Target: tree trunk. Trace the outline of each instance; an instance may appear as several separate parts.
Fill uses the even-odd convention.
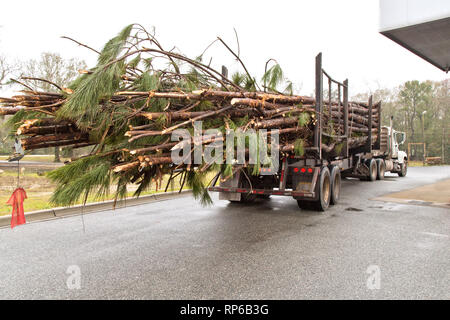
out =
[[[57,163],[61,162],[60,157],[60,151],[59,146],[58,146],[54,148],[54,160],[53,162]]]

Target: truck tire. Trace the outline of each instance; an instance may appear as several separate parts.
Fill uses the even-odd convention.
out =
[[[406,161],[401,164],[401,169],[398,173],[398,176],[401,177],[405,177],[407,173],[407,163]]]
[[[369,174],[367,178],[368,181],[375,181],[377,178],[377,163],[375,159],[370,159],[369,161],[368,159]]]
[[[318,199],[310,202],[313,210],[317,211],[324,211],[328,208],[330,204],[331,194],[331,181],[330,172],[328,167],[322,167],[320,172],[316,186],[316,191],[318,195]]]
[[[377,180],[384,180],[385,175],[386,167],[385,163],[383,159],[376,159],[377,167]]]
[[[333,205],[337,204],[339,200],[340,195],[341,181],[341,177],[340,168],[337,166],[332,165],[334,166],[330,166],[329,171],[330,169],[330,175],[331,179],[330,182],[331,193],[330,204]]]

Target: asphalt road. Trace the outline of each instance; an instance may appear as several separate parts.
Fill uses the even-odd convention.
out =
[[[384,181],[366,182],[351,179],[343,182],[341,203],[324,213],[301,211],[293,199],[278,197],[244,206],[216,200],[214,207],[202,208],[198,202],[189,197],[93,214],[84,215],[85,233],[81,216],[28,224],[14,229],[0,229],[0,298],[5,299],[86,299],[248,299],[363,299],[432,299],[450,299],[450,209],[444,208],[388,203],[368,200],[375,197],[450,178],[450,166],[442,167],[410,168],[407,178],[393,176]],[[70,276],[69,287],[80,278],[80,289],[69,289],[66,282]],[[68,268],[76,273],[72,276],[66,273]],[[76,278],[78,267],[81,276]]]

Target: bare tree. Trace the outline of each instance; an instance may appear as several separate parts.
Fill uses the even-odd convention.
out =
[[[50,92],[57,92],[74,80],[78,74],[78,70],[82,69],[86,69],[86,62],[71,58],[73,59],[64,59],[57,53],[43,52],[39,60],[31,60],[23,64],[22,73],[23,74],[22,79],[30,86],[38,90]],[[55,162],[60,162],[59,148],[55,147]],[[42,81],[30,79],[31,78],[42,79],[47,81]]]
[[[59,92],[59,87],[61,88],[68,85],[79,74],[78,70],[87,68],[85,62],[73,58],[71,59],[64,59],[57,53],[43,52],[39,60],[30,60],[23,65],[23,76],[34,78],[45,79],[47,82],[42,81],[25,79],[28,84],[37,89],[40,90],[52,92]]]
[[[3,55],[0,55],[0,89],[7,84],[8,84],[9,77],[18,70],[18,63],[16,62],[8,61],[7,57]],[[2,27],[1,25],[0,28]]]
[[[15,68],[14,64],[9,63],[6,58],[5,56],[0,56],[0,88],[7,84],[8,78],[17,68]]]

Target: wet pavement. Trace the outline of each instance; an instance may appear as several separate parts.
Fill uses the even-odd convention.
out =
[[[401,203],[422,205],[429,206],[437,206],[450,209],[450,179],[447,179],[434,183],[406,190],[385,195],[372,199],[374,200],[378,200],[390,202],[396,202]]]
[[[383,181],[367,182],[351,179],[343,181],[341,202],[324,213],[300,210],[293,198],[275,197],[248,205],[230,204],[214,195],[215,205],[204,208],[195,200],[189,197],[80,216],[29,224],[12,229],[0,229],[0,299],[43,299],[47,298],[68,299],[98,298],[103,299],[374,299],[450,299],[450,209],[432,206],[368,200],[433,183],[450,178],[450,166],[435,167],[410,168],[405,179],[392,174]]]

